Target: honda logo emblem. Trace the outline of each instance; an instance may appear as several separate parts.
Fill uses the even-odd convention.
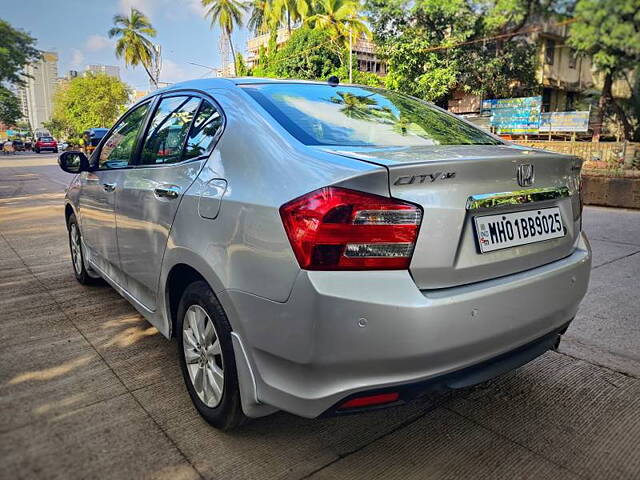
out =
[[[517,181],[519,185],[523,187],[527,187],[533,185],[535,177],[534,173],[534,169],[533,165],[529,164],[522,164],[517,166]]]

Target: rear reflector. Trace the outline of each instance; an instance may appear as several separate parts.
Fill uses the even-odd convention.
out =
[[[399,393],[395,392],[387,393],[353,398],[345,402],[338,407],[338,409],[360,408],[367,407],[395,402],[399,399]]]
[[[325,187],[298,198],[282,206],[280,212],[283,224],[297,259],[302,268],[312,270],[345,270],[408,269],[411,259],[422,217],[422,211],[419,206],[387,197],[336,187]]]

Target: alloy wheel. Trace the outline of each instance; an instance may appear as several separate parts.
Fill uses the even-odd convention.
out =
[[[79,229],[75,223],[72,223],[70,227],[70,239],[71,253],[73,265],[75,270],[78,275],[82,274],[82,261],[81,245]]]
[[[183,353],[191,382],[199,398],[207,407],[214,408],[219,404],[222,398],[224,387],[224,367],[221,346],[218,335],[212,320],[207,313],[200,305],[195,304],[190,306],[186,312],[183,322]]]

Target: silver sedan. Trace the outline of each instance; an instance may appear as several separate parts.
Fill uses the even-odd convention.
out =
[[[65,209],[75,276],[83,284],[107,281],[166,337],[177,339],[186,387],[201,416],[220,429],[232,428],[246,419],[282,410],[306,417],[344,414],[402,404],[431,389],[468,387],[523,364],[557,345],[587,289],[591,259],[589,244],[581,230],[580,159],[511,145],[432,105],[398,93],[368,87],[310,82],[289,82],[253,78],[198,80],[159,90],[135,105],[113,126],[89,158],[78,152],[62,152],[59,162],[63,169],[76,174],[67,191]]]

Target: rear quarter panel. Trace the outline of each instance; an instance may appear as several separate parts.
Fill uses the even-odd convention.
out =
[[[235,86],[231,89],[217,89],[208,91],[221,106],[226,117],[225,131],[197,179],[185,193],[172,227],[165,255],[161,285],[164,285],[171,268],[178,263],[186,263],[198,268],[218,295],[225,290],[237,290],[279,302],[286,302],[300,269],[280,219],[279,210],[281,205],[301,195],[327,185],[338,184],[388,196],[388,176],[385,168],[357,160],[340,157],[308,148],[299,143],[272,121],[248,95]],[[216,178],[227,180],[227,186],[217,219],[203,219],[198,212],[198,201],[208,181]]]

